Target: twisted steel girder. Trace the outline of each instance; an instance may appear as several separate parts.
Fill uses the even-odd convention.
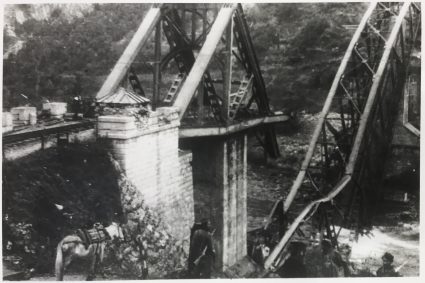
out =
[[[301,169],[286,199],[282,198],[275,203],[265,228],[272,224],[274,216],[283,214],[287,218],[294,215],[291,225],[265,262],[265,270],[272,270],[282,265],[288,244],[299,227],[313,216],[333,213],[331,217],[321,221],[326,227],[325,235],[335,243],[339,233],[329,228],[330,225],[351,228],[354,223],[359,231],[370,223],[369,211],[372,201],[376,196],[374,189],[379,187],[385,159],[389,149],[395,117],[406,77],[405,70],[408,65],[412,46],[419,40],[418,30],[420,26],[420,6],[409,3],[393,3],[372,3],[366,12],[353,37],[336,75],[320,116]],[[300,194],[301,190],[313,200],[300,211],[290,207]],[[316,210],[327,212],[317,214]]]

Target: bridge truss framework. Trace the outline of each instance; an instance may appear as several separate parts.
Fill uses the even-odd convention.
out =
[[[420,50],[421,26],[421,10],[419,5],[411,2],[372,3],[366,12],[354,35],[338,70],[320,116],[303,163],[296,179],[288,195],[276,201],[264,229],[270,229],[277,224],[281,238],[265,262],[266,272],[275,270],[282,266],[288,254],[289,243],[295,238],[305,236],[303,230],[308,224],[317,226],[321,233],[322,238],[329,238],[336,247],[338,237],[342,227],[355,229],[360,233],[365,232],[370,225],[371,214],[379,194],[380,181],[383,173],[385,159],[389,152],[397,108],[402,97],[412,50],[415,48]],[[300,202],[309,202],[301,210],[292,204]],[[309,195],[309,200],[301,199],[304,195]]]

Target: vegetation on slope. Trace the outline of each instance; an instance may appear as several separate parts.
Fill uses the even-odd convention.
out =
[[[287,3],[285,4],[258,4],[247,8],[248,21],[251,25],[250,29],[266,82],[269,97],[273,108],[278,109],[285,108],[289,110],[305,110],[311,112],[319,111],[328,92],[334,76],[354,31],[348,30],[343,26],[358,24],[367,6],[363,3]]]
[[[23,258],[22,264],[36,268],[38,272],[46,272],[52,270],[56,246],[61,238],[79,228],[90,228],[96,222],[102,222],[107,224],[121,215],[120,192],[117,181],[118,175],[113,169],[106,154],[96,146],[90,145],[76,145],[62,149],[48,149],[14,161],[3,161],[3,250],[5,255],[17,255]]]
[[[64,15],[64,11],[59,7],[53,10],[49,16],[41,20],[31,17],[20,23],[16,21],[13,25],[16,36],[24,41],[23,47],[15,54],[11,53],[4,61],[4,106],[8,107],[29,102],[38,106],[45,99],[52,101],[66,101],[72,95],[93,96],[98,90],[103,82],[104,77],[108,74],[126,46],[133,33],[140,23],[149,6],[145,4],[94,4],[93,8],[80,17],[69,18]],[[11,41],[10,34],[5,32],[4,42]],[[29,97],[29,101],[22,100],[21,92]]]
[[[122,52],[149,7],[149,4],[93,4],[92,8],[76,9],[74,18],[67,12],[70,7],[57,5],[52,8],[45,18],[31,17],[29,10],[38,10],[49,4],[31,6],[15,4],[16,8],[26,11],[26,20],[9,19],[10,26],[5,26],[4,40],[6,49],[18,40],[23,46],[15,53],[10,51],[4,61],[4,108],[28,103],[39,105],[46,99],[53,101],[67,101],[72,95],[93,96],[97,92],[106,76]],[[273,108],[278,109],[285,108],[295,110],[305,109],[316,112],[321,106],[323,98],[326,94],[353,31],[344,30],[343,25],[358,24],[365,7],[365,3],[274,3],[245,5],[246,14]],[[149,44],[137,60],[136,71],[140,74],[150,74],[149,67],[145,59],[153,53],[153,44]],[[22,98],[21,93],[29,97],[29,101]]]
[[[3,163],[3,260],[14,269],[20,270],[33,268],[36,273],[52,273],[56,254],[56,246],[64,236],[74,233],[78,228],[91,229],[94,223],[99,222],[105,226],[110,225],[112,221],[120,223],[125,231],[126,237],[125,242],[121,241],[109,243],[106,253],[106,270],[109,276],[119,276],[119,278],[163,278],[169,276],[176,278],[185,266],[187,257],[187,244],[176,240],[168,233],[159,216],[144,203],[144,197],[126,177],[122,172],[118,164],[97,144],[71,144],[63,148],[51,148],[28,156],[18,160]],[[138,238],[143,242],[148,254],[147,263],[149,270],[148,276],[139,255]],[[86,265],[76,264],[73,269],[83,271]]]

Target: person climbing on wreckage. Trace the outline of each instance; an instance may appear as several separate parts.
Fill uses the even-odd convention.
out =
[[[211,227],[209,220],[204,219],[201,223],[195,223],[191,229],[190,244],[188,263],[188,276],[191,278],[210,278],[211,276],[212,268],[215,261],[215,251],[213,245]]]

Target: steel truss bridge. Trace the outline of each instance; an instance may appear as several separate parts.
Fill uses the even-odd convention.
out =
[[[106,102],[120,85],[130,83],[133,90],[140,95],[144,96],[146,92],[137,77],[136,71],[137,63],[136,57],[153,33],[155,50],[153,57],[153,81],[152,101],[154,106],[174,106],[180,108],[181,129],[190,128],[183,136],[191,135],[198,136],[205,136],[212,132],[223,133],[233,132],[231,126],[238,124],[242,121],[249,121],[265,151],[272,157],[279,157],[279,152],[273,123],[289,119],[287,115],[274,115],[270,109],[264,81],[261,72],[241,4],[224,4],[220,9],[218,4],[156,4],[148,11],[143,21],[97,95],[98,103]],[[166,92],[160,90],[161,77],[173,61],[178,72],[174,75],[174,79]],[[161,39],[164,35],[168,44],[168,52],[162,57]],[[258,123],[258,118],[270,118]],[[186,20],[189,15],[190,21]]]
[[[324,105],[300,170],[288,194],[277,200],[271,211],[266,224],[262,229],[277,232],[278,241],[264,264],[265,272],[273,271],[282,266],[289,253],[288,247],[293,238],[308,237],[305,230],[313,228],[337,245],[339,233],[343,227],[362,233],[370,226],[370,216],[373,212],[373,205],[378,198],[384,162],[389,152],[396,114],[408,77],[412,51],[420,50],[421,28],[421,5],[410,2],[371,3],[355,32],[340,65]],[[129,80],[135,92],[141,95],[146,95],[131,64],[154,30],[155,52],[153,76],[153,104],[179,107],[183,130],[186,120],[194,132],[198,122],[200,128],[217,127],[228,127],[255,118],[272,118],[265,86],[241,4],[225,4],[218,10],[217,5],[155,5],[149,10],[134,37],[112,71],[97,95],[98,101],[105,99],[124,81]],[[262,123],[256,128],[257,134],[266,151],[273,157],[280,156],[273,124]],[[161,97],[159,87],[161,73],[171,61],[175,61],[178,72],[167,93]],[[165,56],[161,56],[161,29],[167,40],[170,50]],[[186,129],[186,133],[193,136],[203,136],[214,135],[214,130],[196,133]],[[187,32],[185,13],[191,13],[191,32]],[[212,79],[218,69],[222,79]],[[197,22],[202,21],[202,31],[198,33]],[[207,12],[211,7],[214,12],[212,17]],[[231,76],[238,76],[236,82]]]
[[[353,36],[333,82],[300,170],[288,194],[277,200],[272,208],[264,231],[277,229],[279,238],[264,265],[266,273],[282,266],[288,255],[288,245],[294,238],[307,237],[306,228],[313,227],[337,246],[341,228],[355,229],[361,233],[369,226],[374,203],[379,195],[379,188],[385,160],[388,154],[397,111],[409,74],[412,51],[420,51],[421,33],[421,8],[419,3],[406,2],[371,3]],[[168,5],[154,4],[145,16],[143,21],[97,95],[98,102],[106,101],[122,84],[130,85],[134,92],[144,97],[147,92],[138,79],[136,57],[151,38],[154,42],[152,106],[174,106],[179,108],[184,137],[228,134],[253,127],[268,154],[277,158],[279,154],[273,123],[288,119],[274,114],[270,109],[264,82],[241,4],[225,4],[219,8],[217,4],[190,4]],[[160,91],[161,77],[172,61],[177,72],[167,91]],[[168,52],[162,57],[161,36],[167,38]],[[189,13],[191,21],[189,26],[186,19]]]

